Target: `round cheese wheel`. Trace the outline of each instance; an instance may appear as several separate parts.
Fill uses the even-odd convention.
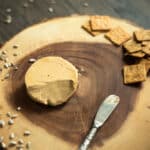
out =
[[[78,82],[78,70],[75,68],[76,67],[66,60],[60,57],[52,56],[48,56],[50,57],[44,57],[38,60],[34,63],[31,66],[27,71],[25,75],[25,83],[27,91],[27,92],[32,99],[43,104],[47,105],[51,105],[55,106],[61,104],[65,102],[73,95],[77,88]]]

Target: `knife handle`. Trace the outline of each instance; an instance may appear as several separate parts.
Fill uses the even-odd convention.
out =
[[[97,127],[92,127],[92,128],[89,133],[86,137],[84,141],[81,145],[79,149],[80,150],[87,150],[89,146],[89,145],[91,142],[97,131]]]

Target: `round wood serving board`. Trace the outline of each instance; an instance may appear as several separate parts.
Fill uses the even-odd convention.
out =
[[[66,150],[76,150],[82,142],[90,127],[97,109],[104,98],[110,94],[116,94],[120,96],[121,100],[119,106],[100,130],[99,130],[90,147],[93,150],[119,150],[117,149],[126,150],[142,150],[150,150],[150,145],[149,141],[150,137],[150,94],[149,90],[150,86],[150,79],[149,79],[141,85],[127,86],[123,85],[122,76],[122,68],[123,64],[121,48],[113,46],[107,39],[105,39],[103,34],[93,37],[83,30],[81,27],[89,18],[89,16],[71,16],[73,17],[59,18],[47,21],[30,27],[24,30],[15,36],[2,47],[1,50],[5,50],[10,61],[18,65],[20,67],[16,72],[5,68],[0,75],[0,78],[3,79],[7,72],[11,73],[9,79],[0,81],[0,118],[8,122],[7,112],[18,113],[19,117],[15,121],[14,125],[10,126],[6,124],[4,128],[0,129],[0,135],[4,137],[4,142],[8,143],[9,139],[8,137],[11,132],[15,133],[17,138],[23,138],[25,142],[30,141],[32,142],[31,148],[34,150],[57,150],[61,149]],[[79,87],[76,93],[66,104],[56,107],[44,106],[31,101],[26,92],[24,84],[24,75],[26,71],[31,64],[27,62],[30,57],[38,58],[50,55],[55,55],[64,57],[75,65],[79,70]],[[140,28],[126,21],[114,18],[113,17],[114,24],[119,25],[131,34]],[[26,130],[30,130],[32,134],[28,137],[24,137],[22,133]],[[22,107],[21,112],[16,112],[17,105]],[[18,45],[18,48],[13,48],[13,45]],[[13,56],[14,52],[18,54],[18,56]],[[4,64],[0,61],[0,66]]]

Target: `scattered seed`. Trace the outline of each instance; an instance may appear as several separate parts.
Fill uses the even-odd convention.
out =
[[[2,143],[4,139],[4,137],[2,135],[0,138],[0,143]]]
[[[2,141],[1,146],[4,150],[5,149],[7,148],[6,144],[3,142]]]
[[[18,48],[18,45],[13,45],[13,48],[16,49]]]
[[[83,3],[84,8],[85,7],[88,7],[89,5],[89,4],[85,2],[86,3]]]
[[[9,119],[8,121],[8,125],[13,125],[14,124],[14,120],[13,119]]]
[[[6,51],[2,51],[2,54],[5,55],[6,55],[7,52]]]
[[[30,63],[33,63],[37,60],[35,58],[31,58],[27,61]]]
[[[54,12],[54,9],[51,7],[49,7],[48,10],[50,13]]]
[[[21,110],[21,107],[19,105],[16,110],[19,111]]]
[[[7,8],[6,11],[8,13],[12,12],[12,9],[11,8]]]
[[[32,134],[31,133],[29,130],[25,130],[27,131],[24,131],[24,136],[28,136]]]
[[[18,144],[22,144],[20,145],[24,144],[24,143],[23,139],[19,139],[18,142]]]
[[[2,129],[5,125],[5,121],[4,120],[0,120],[0,126]]]
[[[31,142],[27,142],[26,147],[28,149],[32,148],[31,147]]]
[[[12,147],[16,145],[18,143],[15,141],[10,141],[9,144],[10,147]]]
[[[9,140],[10,138],[11,140],[15,138],[15,134],[13,133],[12,132],[9,136]]]
[[[5,20],[3,21],[7,24],[10,24],[12,21],[12,16],[11,15],[7,15]]]
[[[11,76],[9,75],[11,74],[7,73],[4,78],[5,79],[7,79]]]
[[[7,112],[6,115],[7,117],[11,117],[11,113],[9,112]]]
[[[11,119],[16,119],[18,116],[18,114],[12,114],[11,117]]]
[[[29,6],[28,3],[24,3],[23,6],[25,8],[27,8]]]
[[[5,67],[6,69],[12,66],[12,64],[10,63],[5,63],[4,65],[4,69]]]
[[[0,60],[4,61],[6,57],[5,55],[1,54],[0,55]]]
[[[17,71],[18,69],[18,67],[16,66],[14,66],[14,70]]]

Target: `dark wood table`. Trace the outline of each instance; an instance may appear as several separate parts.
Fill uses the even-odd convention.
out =
[[[150,0],[135,0],[137,1],[129,0],[54,0],[56,1],[48,0],[0,0],[0,43],[2,43],[6,41],[12,37],[14,35],[26,27],[39,22],[45,19],[63,16],[66,16],[74,14],[103,14],[123,18],[130,20],[143,27],[148,28],[150,27],[150,15],[149,11],[150,7]],[[8,15],[12,16],[12,22],[10,23],[4,23]],[[7,8],[11,8],[12,12],[8,12],[11,11]]]

